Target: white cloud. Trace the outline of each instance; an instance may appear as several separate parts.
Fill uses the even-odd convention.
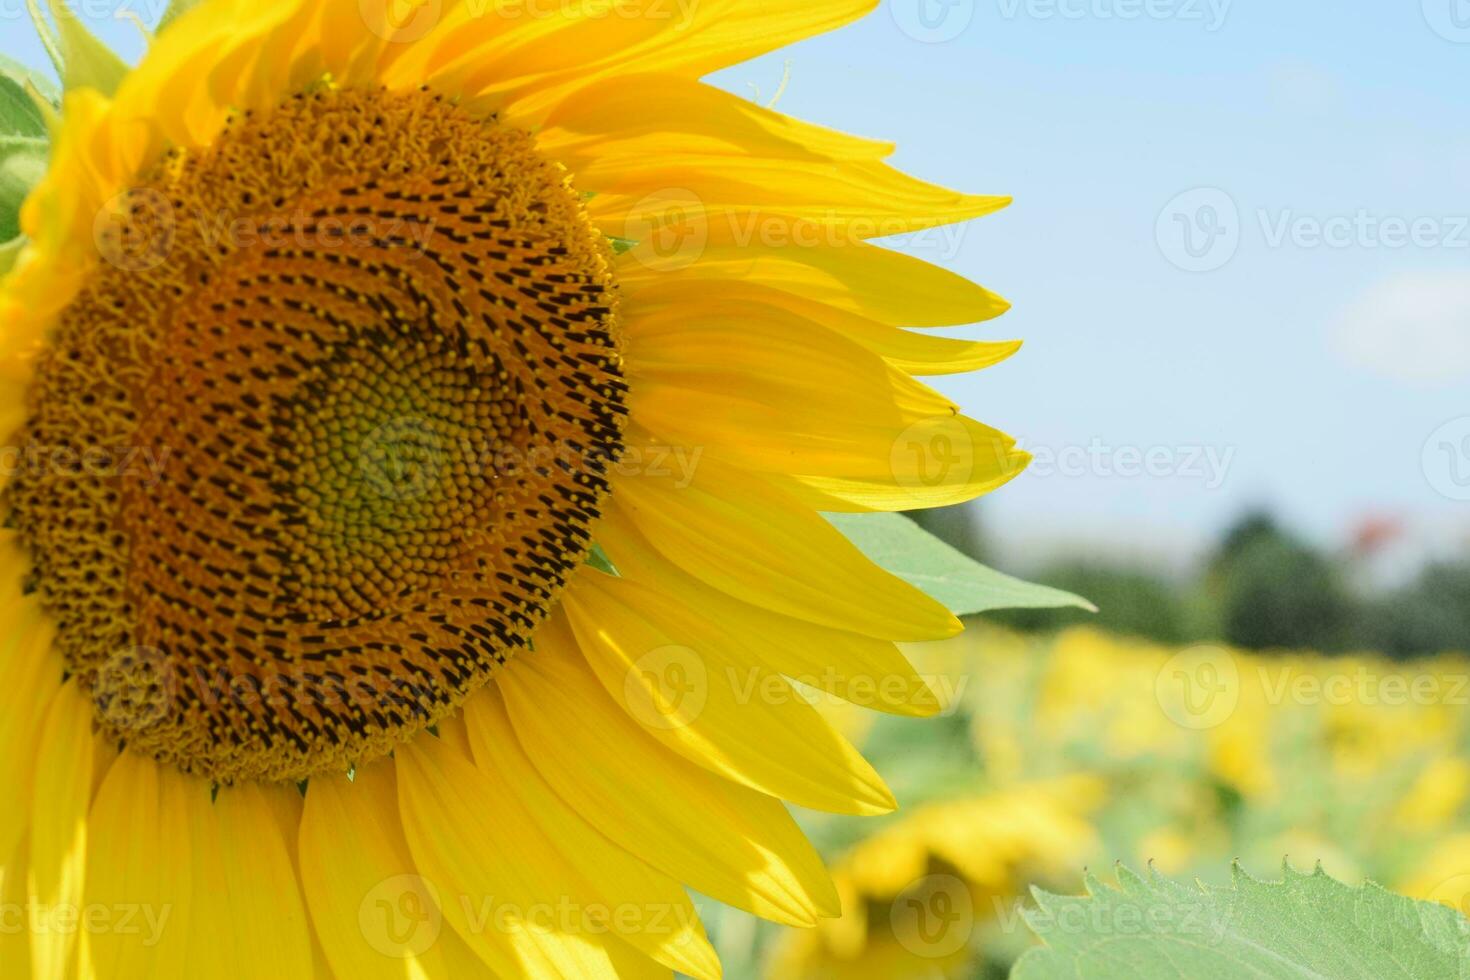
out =
[[[1376,284],[1342,314],[1334,338],[1341,353],[1350,361],[1374,373],[1405,382],[1421,384],[1447,383],[1470,377],[1470,270],[1456,272],[1414,273],[1399,275]]]

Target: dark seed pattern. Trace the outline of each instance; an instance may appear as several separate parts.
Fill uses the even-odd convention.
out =
[[[6,490],[6,503],[34,562],[33,583],[53,618],[66,666],[92,692],[99,728],[130,748],[218,782],[296,780],[370,761],[444,718],[525,644],[587,554],[622,435],[625,396],[610,258],[560,168],[537,154],[529,135],[470,115],[428,92],[397,94],[322,89],[262,114],[238,116],[208,151],[174,154],[124,199],[99,246],[108,260],[65,314],[38,363],[21,443],[26,461]],[[107,465],[59,466],[73,458]]]

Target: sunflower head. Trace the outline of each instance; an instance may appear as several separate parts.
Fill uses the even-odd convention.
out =
[[[797,926],[838,913],[835,888],[784,805],[872,815],[896,804],[882,780],[792,680],[898,715],[931,715],[939,706],[895,643],[950,637],[962,627],[947,607],[872,561],[825,515],[933,507],[972,499],[1018,474],[1026,454],[916,378],[995,365],[1018,346],[916,332],[997,317],[1007,304],[963,278],[866,240],[975,217],[1007,203],[929,186],[886,165],[891,146],[807,125],[699,82],[704,74],[859,17],[873,0],[407,4],[394,0],[204,0],[167,21],[136,68],[107,55],[61,5],[51,45],[64,59],[65,99],[38,108],[53,129],[48,168],[20,213],[26,239],[0,283],[0,427],[12,434],[0,600],[14,631],[0,647],[0,797],[20,804],[0,812],[0,891],[23,885],[32,905],[166,905],[188,923],[146,944],[127,934],[29,936],[25,955],[36,978],[69,975],[85,960],[97,980],[200,974],[261,977],[422,976],[645,976],[651,965],[706,979],[720,970],[685,889]],[[410,904],[445,928],[409,944],[373,917]]]
[[[20,444],[22,467],[7,497],[67,667],[96,698],[99,723],[137,748],[211,779],[296,779],[378,757],[449,712],[529,637],[589,550],[626,411],[608,246],[591,227],[564,171],[540,155],[527,133],[470,115],[439,94],[318,88],[265,111],[234,114],[208,148],[171,151],[117,198],[98,238],[105,261],[59,319],[37,364]]]

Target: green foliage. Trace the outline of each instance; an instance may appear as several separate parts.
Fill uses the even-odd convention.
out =
[[[1304,875],[1286,865],[1282,883],[1259,882],[1237,869],[1230,887],[1183,885],[1152,872],[1145,878],[1119,867],[1119,889],[1107,888],[1089,877],[1087,897],[1067,898],[1036,893],[1037,909],[1027,913],[1027,922],[1047,945],[1023,955],[1012,973],[1012,980],[1051,980],[1080,977],[1090,980],[1164,980],[1247,977],[1269,980],[1318,980],[1331,977],[1370,980],[1445,980],[1470,977],[1470,924],[1449,907],[1396,896],[1371,883],[1354,889],[1318,871]]]
[[[1059,590],[1027,583],[987,568],[918,526],[915,522],[899,514],[831,514],[827,518],[877,564],[914,585],[958,615],[970,615],[1001,609],[1069,607],[1093,609],[1088,601]]]
[[[1172,644],[1185,643],[1190,637],[1189,614],[1184,596],[1165,578],[1142,569],[1125,568],[1089,562],[1077,562],[1054,567],[1035,576],[1041,583],[1088,597],[1099,609],[1094,625],[1116,633]],[[1055,610],[1028,610],[1000,613],[995,618],[1006,625],[1026,631],[1053,631],[1085,622],[1089,619],[1076,610],[1059,609]]]
[[[49,99],[50,86],[20,65],[6,59],[0,61],[0,274],[7,270],[17,249],[15,242],[20,233],[19,211],[31,188],[44,175],[48,154],[48,132],[44,113],[35,98]]]
[[[1231,644],[1251,649],[1283,648],[1340,651],[1350,646],[1356,607],[1337,566],[1328,558],[1278,527],[1268,516],[1257,514],[1249,516],[1228,534],[1211,567],[1210,584],[1217,601],[1221,638]]]
[[[0,62],[0,132],[9,137],[23,137],[45,140],[48,134],[41,108],[26,89],[27,83],[36,84],[34,76],[18,65],[5,60]]]
[[[46,142],[18,137],[0,136],[0,242],[8,243],[20,235],[19,216],[20,208],[30,190],[44,175],[47,158]]]
[[[988,563],[992,558],[988,540],[983,527],[977,517],[977,510],[967,504],[913,511],[905,514],[923,529],[977,561]]]
[[[1115,633],[1170,644],[1223,642],[1248,650],[1302,649],[1330,653],[1376,650],[1399,661],[1453,651],[1470,652],[1470,560],[1427,567],[1414,582],[1386,593],[1359,593],[1349,586],[1352,559],[1319,550],[1283,528],[1268,514],[1253,512],[1231,528],[1197,574],[1180,576],[1139,566],[1126,566],[1090,559],[1058,562],[1034,575],[1038,582],[1092,599],[1101,610],[1094,623]],[[995,618],[1012,628],[1028,632],[1054,632],[1088,621],[1074,609],[1059,608],[1004,612]],[[943,539],[959,545],[978,539],[975,531],[951,522],[932,526]]]
[[[1371,601],[1366,605],[1359,630],[1360,645],[1380,650],[1390,656],[1403,659],[1433,651],[1470,652],[1470,561],[1456,564],[1439,564],[1427,567],[1413,583],[1386,596]]]
[[[1294,542],[1285,539],[1260,541],[1245,548],[1227,567],[1219,582],[1219,605],[1222,637],[1229,643],[1251,649],[1282,648],[1292,649],[1313,648],[1325,651],[1341,651],[1350,644],[1349,632],[1354,618],[1353,602],[1334,566],[1322,556]]]

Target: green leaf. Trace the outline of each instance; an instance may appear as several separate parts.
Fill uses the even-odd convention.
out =
[[[35,91],[53,108],[59,108],[61,100],[60,90],[52,80],[40,72],[0,53],[0,75],[4,75],[17,84],[24,91],[29,88]],[[42,135],[47,134],[43,127]],[[33,97],[30,102],[34,105]]]
[[[9,243],[20,235],[19,214],[21,206],[32,187],[44,176],[47,164],[48,146],[44,140],[21,136],[0,136],[0,243]]]
[[[56,89],[49,81],[16,62],[0,55],[0,276],[8,273],[24,244],[20,237],[19,214],[21,206],[32,187],[44,176],[49,152],[49,134],[45,110],[39,99],[55,107]]]
[[[0,64],[0,136],[18,136],[44,140],[48,137],[45,119],[40,108],[28,93],[22,80],[11,73],[4,64]]]
[[[899,514],[830,514],[825,516],[873,561],[939,601],[957,615],[963,616],[1004,609],[1031,609],[1073,607],[1097,611],[1087,600],[1057,589],[1031,584],[985,567],[918,526],[911,520]]]
[[[0,245],[0,278],[9,272],[17,260],[21,251],[26,243],[26,239],[22,237],[17,237]]]
[[[1089,876],[1087,897],[1067,898],[1036,892],[1037,909],[1026,912],[1027,922],[1047,945],[1027,952],[1012,970],[1011,980],[1049,980],[1084,977],[1090,980],[1166,980],[1247,977],[1263,980],[1445,980],[1470,978],[1470,923],[1448,906],[1410,900],[1370,883],[1355,889],[1328,876],[1320,867],[1308,876],[1285,865],[1283,882],[1260,882],[1236,868],[1232,885],[1221,887],[1180,884],[1151,871],[1146,879],[1119,867],[1119,889],[1105,887]]]

